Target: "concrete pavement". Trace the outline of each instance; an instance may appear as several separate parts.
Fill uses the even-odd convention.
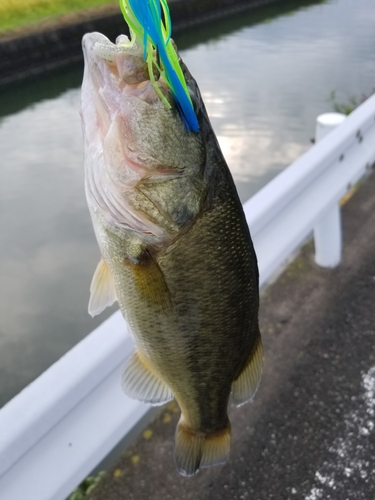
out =
[[[225,465],[201,471],[195,478],[183,478],[176,473],[173,459],[174,433],[179,414],[175,404],[168,405],[125,454],[113,466],[88,498],[92,500],[156,500],[161,499],[198,500],[319,500],[373,500],[375,496],[375,175],[371,175],[343,208],[344,254],[342,264],[335,270],[320,269],[314,263],[312,245],[307,245],[282,276],[263,294],[261,302],[261,323],[265,352],[265,366],[261,384],[254,403],[230,410],[233,436],[230,461]]]

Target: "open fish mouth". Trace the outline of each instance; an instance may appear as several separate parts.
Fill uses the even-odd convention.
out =
[[[150,82],[150,76],[147,63],[144,59],[144,52],[143,45],[136,42],[130,42],[126,35],[120,35],[116,40],[115,44],[102,34],[95,32],[84,35],[82,43],[86,67],[92,72],[94,84],[103,88],[108,85],[112,86],[122,93],[136,96],[151,104],[162,104],[156,93],[152,91],[152,86]],[[158,87],[168,101],[171,106],[173,106],[173,98],[167,86],[161,79],[158,83]],[[159,76],[157,69],[154,66],[153,74],[156,81]]]
[[[97,32],[84,35],[82,43],[85,63],[81,107],[85,149],[86,193],[91,210],[98,212],[111,225],[133,229],[145,235],[152,235],[161,241],[170,239],[170,233],[178,229],[180,214],[171,217],[159,206],[146,207],[145,201],[137,188],[143,183],[153,184],[175,179],[186,174],[190,167],[189,159],[196,164],[203,163],[204,147],[199,133],[187,132],[167,83],[159,76],[157,68],[153,67],[152,82],[144,57],[143,45],[132,42],[124,35],[119,36],[114,44],[105,36]]]

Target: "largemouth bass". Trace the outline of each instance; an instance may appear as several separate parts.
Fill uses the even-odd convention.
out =
[[[200,468],[226,462],[229,454],[231,431],[227,411],[231,392],[235,404],[240,405],[252,399],[259,383],[263,356],[258,321],[258,271],[256,257],[243,211],[232,178],[213,131],[197,84],[182,61],[181,65],[199,124],[199,132],[187,131],[168,87],[161,78],[157,85],[172,108],[166,109],[150,82],[141,46],[125,44],[123,35],[115,45],[98,32],[84,36],[83,47],[85,64],[81,103],[85,156],[85,185],[87,200],[102,258],[93,276],[89,310],[93,316],[117,300],[134,338],[136,349],[124,369],[123,386],[126,395],[157,406],[175,398],[182,412],[175,436],[175,460],[180,473],[187,476],[195,474]]]

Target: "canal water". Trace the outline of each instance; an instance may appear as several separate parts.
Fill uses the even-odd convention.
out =
[[[1,92],[0,105],[0,407],[97,326],[114,308],[93,319],[87,313],[90,283],[99,255],[85,201],[83,186],[83,160],[79,105],[82,67],[73,67],[58,74],[46,75],[42,78]],[[199,84],[215,130],[233,175],[242,200],[246,200],[310,147],[316,115],[332,110],[331,92],[335,90],[338,101],[346,102],[349,98],[370,94],[375,85],[375,0],[330,0],[292,10],[285,1],[282,7],[265,8],[223,20],[178,36],[176,40],[185,61]]]

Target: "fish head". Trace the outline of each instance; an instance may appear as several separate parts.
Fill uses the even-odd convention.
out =
[[[151,81],[147,65],[143,58],[143,44],[131,42],[122,34],[114,43],[100,33],[89,33],[83,37],[83,49],[85,65],[82,88],[81,107],[85,154],[86,194],[91,211],[97,213],[109,225],[131,229],[163,240],[170,239],[198,215],[207,190],[206,167],[206,145],[202,132],[187,131],[171,92],[166,82],[161,77],[157,82],[157,93]],[[201,101],[199,91],[194,79],[187,73],[187,83],[193,103]],[[158,70],[153,68],[153,79],[158,79]]]

